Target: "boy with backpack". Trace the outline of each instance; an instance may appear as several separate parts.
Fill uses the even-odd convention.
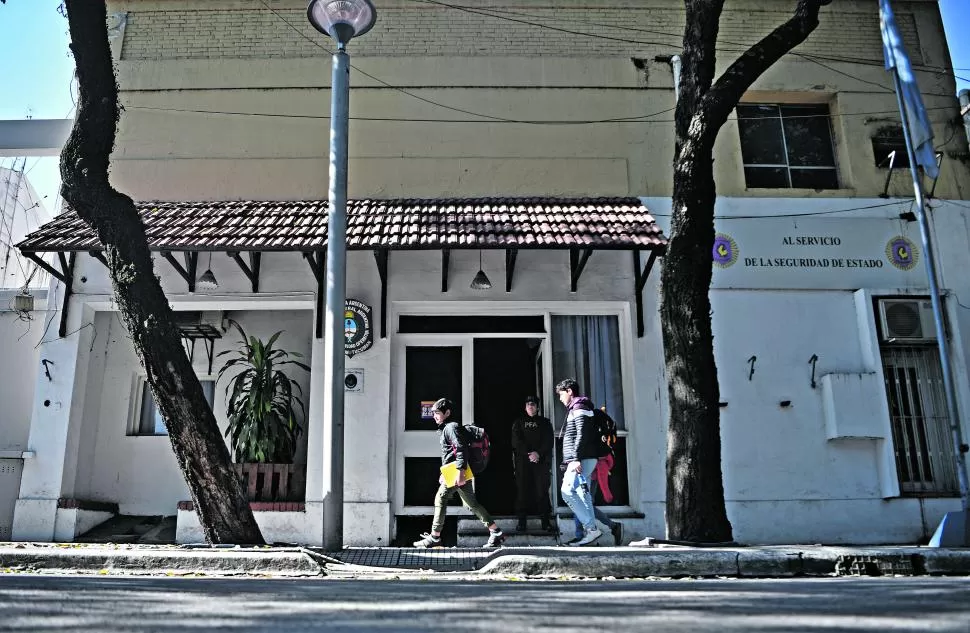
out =
[[[429,548],[441,545],[441,531],[445,520],[447,504],[456,492],[459,495],[464,506],[471,510],[487,528],[489,532],[489,539],[483,547],[490,548],[500,546],[506,538],[488,512],[476,499],[471,480],[466,480],[464,473],[466,466],[470,466],[476,475],[476,465],[481,469],[487,459],[480,449],[474,452],[472,445],[474,438],[470,438],[470,433],[457,421],[451,418],[454,403],[446,398],[440,398],[432,407],[433,416],[438,428],[441,451],[442,466],[454,462],[458,470],[458,479],[453,487],[447,487],[443,477],[439,478],[439,488],[435,497],[435,511],[431,531],[422,534],[422,538],[414,543],[415,548]],[[477,453],[473,461],[473,452]]]
[[[604,500],[608,503],[612,501],[612,496],[608,487],[608,478],[614,464],[613,450],[618,438],[616,423],[605,411],[605,407],[593,410],[593,426],[605,447],[606,454],[598,458],[594,472],[589,477],[589,487],[595,519],[606,525],[610,530],[616,546],[621,546],[623,537],[623,524],[612,519],[595,505],[596,496],[598,490],[602,492]],[[565,544],[571,545],[582,539],[584,535],[584,529],[579,520],[575,518],[575,537]]]
[[[566,467],[561,488],[562,498],[573,512],[583,529],[583,536],[578,540],[569,544],[575,546],[585,546],[595,541],[603,534],[596,526],[593,503],[589,481],[592,477],[599,457],[607,454],[596,427],[593,405],[587,397],[579,395],[578,383],[572,379],[565,379],[555,386],[561,403],[567,408],[566,419],[561,434],[563,441],[562,460]]]

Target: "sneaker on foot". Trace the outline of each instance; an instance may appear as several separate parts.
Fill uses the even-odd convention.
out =
[[[619,522],[615,522],[610,528],[610,530],[614,539],[615,546],[622,546],[623,534],[623,524]]]
[[[578,535],[574,536],[574,538],[564,543],[566,545],[575,545],[579,541],[586,535],[584,534],[582,535]]]
[[[436,537],[429,533],[422,533],[422,538],[412,544],[416,548],[428,548],[440,546],[441,542],[440,537]]]
[[[505,537],[504,533],[500,531],[495,532],[489,531],[489,538],[485,545],[482,546],[485,548],[493,548],[501,546],[505,541]]]
[[[590,544],[597,540],[603,534],[599,529],[594,527],[593,529],[588,530],[582,538],[574,543],[570,544],[575,547],[584,546]]]

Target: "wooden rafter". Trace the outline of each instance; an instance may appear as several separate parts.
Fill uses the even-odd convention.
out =
[[[582,249],[576,248],[570,248],[570,292],[576,292],[578,287],[578,282],[587,263],[594,249],[590,248]]]
[[[514,275],[515,266],[517,258],[518,249],[514,248],[506,249],[506,292],[509,293],[511,292]]]
[[[658,256],[658,250],[652,250],[645,266],[641,270],[640,257],[640,250],[633,250],[634,283],[635,298],[637,317],[637,333],[638,337],[643,337],[645,330],[643,303],[643,290]]]
[[[231,251],[227,253],[237,264],[244,273],[251,283],[253,293],[259,293],[259,281],[261,257],[261,252],[249,252],[249,256],[250,262],[248,266],[237,251]]]
[[[441,285],[441,292],[445,294],[448,290],[450,261],[451,250],[446,248],[442,250]]]
[[[381,282],[380,316],[381,326],[381,338],[386,338],[387,334],[387,325],[386,321],[387,309],[388,264],[389,262],[389,253],[388,249],[374,249],[374,255]]]
[[[188,252],[184,253],[185,266],[178,262],[171,251],[163,250],[160,253],[175,269],[183,279],[187,282],[189,291],[191,293],[195,292],[198,257],[198,252]]]

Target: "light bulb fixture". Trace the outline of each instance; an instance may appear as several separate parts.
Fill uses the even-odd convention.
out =
[[[482,250],[479,251],[480,259],[480,266],[479,270],[473,279],[470,285],[470,289],[483,290],[491,289],[492,285],[489,279],[483,269],[482,260]]]
[[[310,0],[307,10],[307,17],[311,24],[320,32],[336,40],[339,46],[343,47],[354,37],[363,35],[372,28],[376,20],[376,9],[370,0]]]
[[[196,283],[196,287],[201,290],[213,290],[218,288],[218,283],[211,269],[211,251],[208,257],[208,264],[207,268],[202,275],[198,279]]]

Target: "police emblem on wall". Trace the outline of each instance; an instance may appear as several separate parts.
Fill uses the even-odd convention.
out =
[[[896,236],[887,242],[886,251],[886,256],[890,263],[897,268],[904,271],[908,271],[914,268],[918,261],[918,251],[914,243],[906,237],[900,236]]]
[[[718,233],[715,237],[712,253],[713,263],[720,268],[728,268],[738,261],[739,251],[738,245],[732,237],[726,234]]]
[[[345,353],[350,357],[367,350],[372,346],[372,331],[371,308],[358,300],[348,299],[345,303],[344,323],[345,341]]]

